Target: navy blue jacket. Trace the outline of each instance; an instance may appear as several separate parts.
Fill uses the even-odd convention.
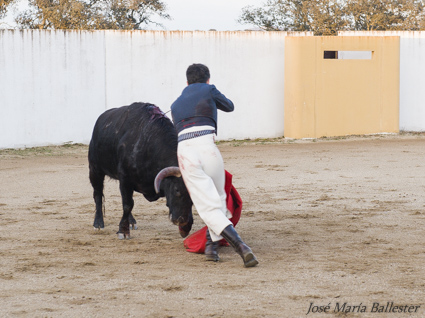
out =
[[[172,105],[171,110],[173,121],[178,133],[183,130],[190,127],[208,125],[215,127],[217,131],[217,109],[227,112],[230,112],[234,110],[234,106],[231,100],[227,99],[223,94],[218,91],[214,85],[203,83],[195,83],[187,86],[182,93]]]

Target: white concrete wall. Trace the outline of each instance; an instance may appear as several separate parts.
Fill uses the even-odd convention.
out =
[[[187,66],[193,63],[203,63],[209,66],[211,74],[211,82],[235,103],[235,111],[231,113],[219,113],[218,140],[283,136],[284,37],[288,34],[283,32],[237,32],[95,31],[0,30],[0,148],[27,147],[71,142],[88,143],[95,120],[104,110],[138,101],[154,103],[164,111],[168,111],[172,102],[176,99],[186,85],[185,73]]]
[[[209,66],[211,73],[211,82],[235,103],[235,110],[232,114],[219,112],[218,140],[279,137],[284,134],[283,120],[284,112],[284,38],[288,35],[297,36],[312,35],[307,33],[265,32],[137,31],[57,31],[35,30],[0,30],[0,148],[28,147],[69,142],[88,143],[95,120],[104,110],[138,101],[154,103],[166,112],[186,85],[185,70],[191,63],[203,63]],[[410,131],[425,131],[425,93],[423,75],[425,71],[425,32],[385,32],[385,35],[397,35],[401,37],[400,119],[400,129]],[[382,35],[382,32],[344,32],[339,35]]]
[[[218,139],[234,139],[283,136],[283,100],[284,58],[284,34],[277,32],[185,32],[181,31],[167,32],[133,32],[111,31],[106,33],[106,77],[107,87],[106,91],[108,108],[137,101],[151,102],[161,107],[164,111],[168,111],[172,103],[180,94],[186,85],[185,71],[191,63],[204,63],[211,69],[211,83],[235,103],[235,111],[231,113],[219,113]]]
[[[77,142],[87,142],[93,126],[93,120],[105,107],[105,64],[104,37],[102,33],[69,31],[34,31],[0,30],[0,148],[35,146],[53,144],[61,144],[68,141]]]
[[[343,36],[400,36],[400,119],[399,123],[401,131],[425,131],[425,82],[424,78],[425,70],[425,32],[421,31],[416,32],[408,31],[376,31],[370,32],[357,31],[353,32],[339,32],[338,35]]]

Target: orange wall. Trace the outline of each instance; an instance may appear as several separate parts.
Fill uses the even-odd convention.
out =
[[[399,37],[285,37],[285,73],[284,94],[285,98],[284,121],[284,136],[290,138],[316,138],[326,136],[340,136],[358,134],[368,134],[390,132],[398,132],[399,128]],[[373,51],[371,59],[360,60],[356,59],[324,59],[324,51]]]

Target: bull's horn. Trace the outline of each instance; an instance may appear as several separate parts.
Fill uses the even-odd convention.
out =
[[[179,167],[171,166],[172,167],[167,167],[161,170],[157,175],[154,182],[154,185],[156,193],[159,193],[160,191],[160,185],[163,179],[167,177],[173,176],[177,177],[181,177],[181,173]]]

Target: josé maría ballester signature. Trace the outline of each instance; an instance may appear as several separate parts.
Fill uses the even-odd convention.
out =
[[[327,313],[332,312],[339,313],[337,312],[350,313],[348,312],[357,313],[363,313],[367,312],[374,313],[417,313],[421,305],[394,305],[394,302],[386,302],[386,304],[382,304],[378,302],[373,302],[371,306],[363,305],[363,303],[356,305],[351,305],[346,302],[342,303],[338,302],[333,305],[330,303],[326,305],[316,305],[311,301],[306,315],[313,313]]]

